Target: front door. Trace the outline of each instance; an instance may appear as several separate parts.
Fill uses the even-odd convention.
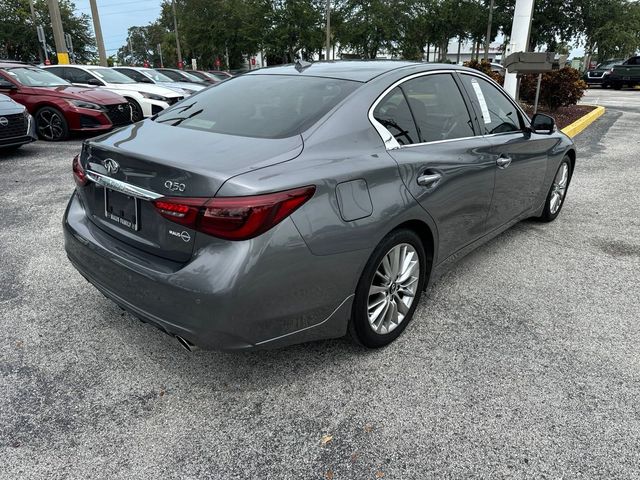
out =
[[[388,93],[376,106],[373,113],[374,119],[390,131],[400,146],[389,150],[390,154],[399,165],[402,179],[409,191],[434,220],[437,226],[439,242],[438,262],[481,236],[485,231],[484,224],[493,193],[495,164],[487,150],[487,142],[477,132],[457,83],[450,72],[424,75],[405,81]]]
[[[509,98],[493,84],[483,78],[461,72],[460,77],[476,112],[482,132],[489,144],[485,151],[495,164],[495,187],[486,225],[488,232],[524,215],[538,206],[543,188],[547,165],[547,152],[556,141],[548,136],[535,134],[526,129],[523,117],[519,110]]]

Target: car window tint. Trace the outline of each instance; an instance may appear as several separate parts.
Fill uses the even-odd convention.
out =
[[[71,83],[79,83],[88,84],[90,79],[95,78],[90,74],[84,70],[73,68],[68,69],[71,79]]]
[[[373,113],[374,118],[391,133],[400,145],[405,145],[419,143],[419,136],[412,115],[405,97],[401,89],[396,87],[384,97],[382,101],[377,105]]]
[[[197,95],[160,113],[156,119],[157,122],[180,127],[241,136],[264,138],[283,138],[302,133],[328,112],[361,84],[357,82],[327,78],[280,75],[258,75],[237,77],[204,90]]]
[[[522,121],[519,111],[509,99],[497,88],[487,81],[481,78],[469,75],[461,75],[467,92],[472,99],[476,112],[479,117],[478,121],[483,129],[483,134],[492,134],[513,132],[522,130]]]
[[[473,124],[460,90],[450,74],[434,74],[416,78],[403,83],[401,87],[407,98],[418,129],[420,142],[440,141],[475,136]]]

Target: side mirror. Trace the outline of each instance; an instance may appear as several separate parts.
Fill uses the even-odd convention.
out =
[[[13,90],[17,89],[17,86],[11,82],[5,79],[1,78],[0,79],[0,89],[4,89]]]
[[[550,134],[556,131],[556,124],[554,119],[550,116],[543,114],[537,113],[532,117],[531,126],[532,130],[537,133],[546,133]]]
[[[94,78],[90,78],[87,83],[89,85],[97,86],[101,86],[104,84],[99,80]]]

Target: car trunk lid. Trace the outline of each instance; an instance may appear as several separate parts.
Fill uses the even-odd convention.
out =
[[[175,261],[188,261],[193,252],[196,232],[162,217],[151,202],[152,198],[169,197],[213,197],[227,179],[246,172],[292,159],[301,153],[303,147],[301,136],[279,139],[258,139],[184,129],[160,124],[148,120],[117,131],[85,144],[81,161],[92,182],[80,191],[90,217],[96,225],[130,245]]]

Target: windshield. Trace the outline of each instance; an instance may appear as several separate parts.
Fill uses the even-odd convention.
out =
[[[157,122],[186,128],[233,135],[263,138],[283,138],[302,133],[356,89],[361,82],[325,78],[276,75],[248,75],[231,79],[203,91],[189,101],[185,101],[160,113],[156,119]]]
[[[201,79],[194,75],[190,73],[183,71],[180,72],[191,81],[196,82],[201,82]]]
[[[109,69],[105,68],[93,68],[88,70],[96,76],[107,83],[118,84],[129,84],[136,83],[134,80],[123,74],[114,70]]]
[[[31,87],[49,87],[65,85],[70,85],[68,82],[50,72],[34,67],[18,67],[5,70],[9,75],[16,79],[23,85]]]
[[[609,69],[621,64],[623,62],[619,61],[611,61],[607,62],[604,62],[597,65],[596,69]]]
[[[157,82],[174,82],[174,80],[167,76],[155,70],[151,69],[141,69],[140,71],[148,77],[152,79]]]

